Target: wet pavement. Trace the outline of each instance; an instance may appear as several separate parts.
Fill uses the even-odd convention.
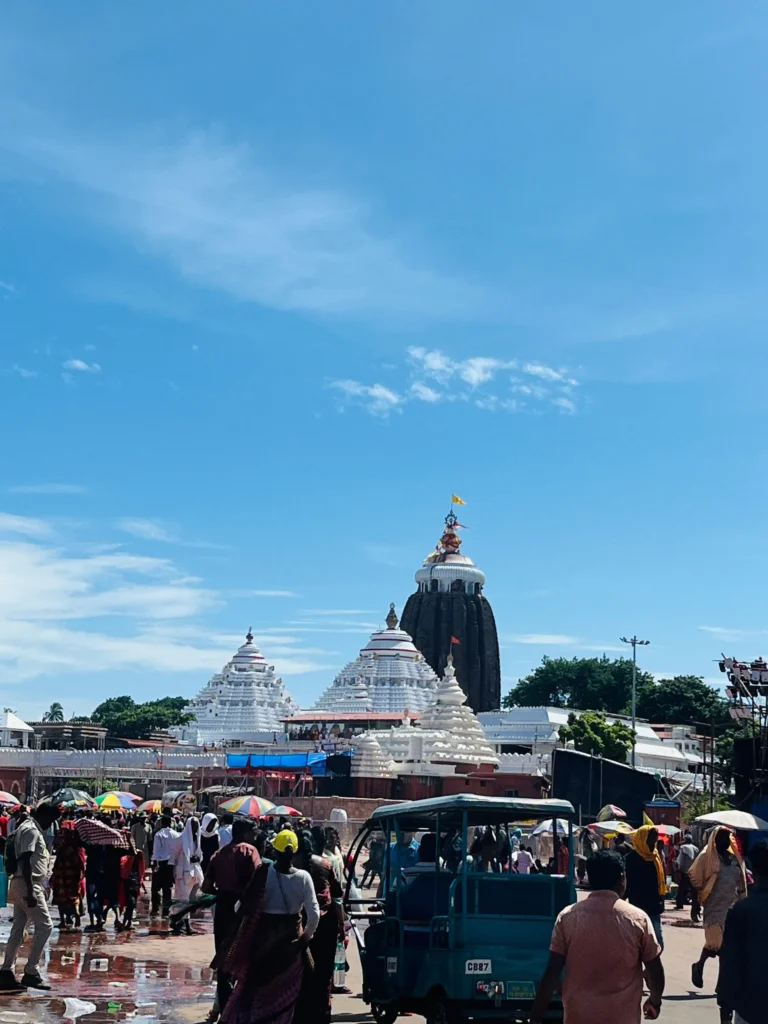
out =
[[[108,1024],[128,1020],[136,1024],[204,1024],[213,1004],[215,986],[209,965],[213,954],[212,919],[208,912],[192,923],[193,936],[171,936],[164,921],[149,918],[146,899],[141,901],[136,929],[116,936],[110,922],[105,932],[62,934],[55,928],[42,968],[52,987],[51,993],[0,995],[0,1024],[56,1024],[79,1021],[85,1024]],[[703,937],[701,926],[692,926],[684,913],[670,912],[664,915],[666,947],[664,957],[667,980],[663,1018],[671,1024],[715,1024],[720,1020],[713,989],[718,974],[715,963],[705,969],[705,990],[696,992],[690,985],[690,963],[698,957]],[[333,1019],[344,1024],[373,1021],[360,997],[361,981],[359,961],[352,941],[348,950],[350,995],[334,997]],[[10,932],[11,907],[0,911],[0,953]],[[19,976],[25,962],[28,942],[23,946],[16,966]],[[408,1017],[408,1024],[423,1022],[422,1016]]]
[[[146,904],[134,931],[116,935],[111,924],[102,933],[61,933],[55,928],[41,968],[52,988],[51,992],[0,995],[0,1024],[48,1024],[77,1021],[99,1024],[130,1020],[136,1024],[179,1024],[206,1020],[214,998],[213,973],[208,966],[213,954],[212,923],[210,916],[193,923],[194,936],[170,937],[165,924],[154,918],[150,924]],[[4,947],[10,931],[11,907],[0,912],[0,947]],[[28,940],[21,950],[17,964],[17,976],[21,975],[28,947]]]

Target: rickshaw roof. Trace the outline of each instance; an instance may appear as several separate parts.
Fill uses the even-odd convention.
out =
[[[474,794],[462,794],[413,801],[379,807],[372,814],[369,820],[373,823],[388,819],[408,819],[413,826],[420,827],[433,821],[440,815],[441,824],[460,823],[463,813],[467,811],[469,824],[499,824],[522,819],[544,820],[550,818],[569,818],[575,815],[573,805],[568,801],[556,799],[533,799],[497,797],[487,797]]]

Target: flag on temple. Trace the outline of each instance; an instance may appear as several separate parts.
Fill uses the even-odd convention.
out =
[[[452,503],[459,505],[466,505],[465,501],[455,494],[452,494]]]
[[[461,643],[459,639],[454,636],[451,636],[451,644],[459,644]]]

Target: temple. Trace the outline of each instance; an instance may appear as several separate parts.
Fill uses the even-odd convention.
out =
[[[413,637],[413,642],[436,673],[442,676],[451,651],[456,662],[458,676],[467,695],[470,707],[477,713],[500,708],[501,690],[500,658],[496,625],[491,605],[483,594],[485,575],[470,558],[460,552],[462,542],[457,532],[462,527],[452,510],[445,519],[445,529],[433,552],[429,555],[415,575],[417,590],[408,599],[402,615],[402,628]]]
[[[394,604],[390,604],[385,629],[374,632],[359,656],[342,670],[313,706],[313,710],[333,712],[337,717],[364,712],[401,715],[407,712],[420,713],[435,701],[438,685],[438,677],[414,644],[410,635],[399,627]]]
[[[277,675],[273,665],[269,665],[256,644],[250,628],[244,643],[220,673],[215,674],[189,705],[187,710],[195,716],[189,725],[171,730],[180,741],[200,745],[220,745],[240,742],[271,741],[274,735],[282,736],[285,730],[281,720],[297,710],[297,706]]]

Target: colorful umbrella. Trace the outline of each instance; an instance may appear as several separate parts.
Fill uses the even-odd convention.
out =
[[[140,798],[130,793],[118,791],[111,791],[96,797],[96,802],[102,810],[107,810],[118,809],[133,811]]]
[[[153,800],[148,800],[140,804],[137,809],[138,812],[150,814],[159,814],[162,810],[161,800],[155,799]]]
[[[609,804],[601,809],[597,817],[597,822],[610,821],[614,821],[618,819],[626,818],[626,813],[619,807],[615,805]]]
[[[273,807],[269,814],[271,816],[277,817],[282,816],[300,816],[301,812],[294,808],[286,805],[280,805]]]
[[[37,804],[50,803],[59,807],[84,807],[95,808],[97,805],[95,801],[88,793],[67,787],[56,791],[48,797],[41,799]]]
[[[274,812],[275,806],[272,802],[264,798],[251,795],[247,795],[229,799],[220,805],[220,810],[249,817],[258,818]]]
[[[612,821],[600,821],[590,824],[588,828],[599,835],[606,836],[614,834],[620,834],[627,835],[631,834],[635,831],[627,822],[623,821],[614,820]]]
[[[0,791],[0,805],[8,805],[15,806],[20,804],[20,798],[4,791]]]

